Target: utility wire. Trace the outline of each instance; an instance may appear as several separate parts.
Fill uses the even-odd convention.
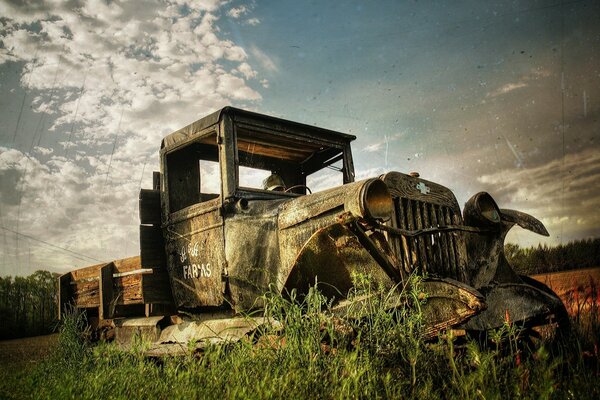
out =
[[[65,158],[67,158],[69,153],[69,149],[72,143],[72,139],[74,128],[75,123],[78,113],[81,99],[83,95],[88,72],[88,70],[86,70],[83,81],[80,91],[79,97],[77,101],[75,112],[72,118],[70,131],[67,143],[67,146],[65,150]]]
[[[34,241],[39,242],[46,245],[56,249],[70,253],[77,256],[84,257],[90,260],[95,261],[102,262],[102,260],[97,259],[78,252],[67,249],[42,240],[29,235],[24,234],[6,227],[0,225],[0,229],[4,230]]]
[[[112,163],[113,157],[118,139],[121,124],[124,111],[124,107],[123,106],[122,111],[120,117],[115,135],[114,141],[110,157],[108,166],[104,185],[106,186],[108,181],[110,170]]]

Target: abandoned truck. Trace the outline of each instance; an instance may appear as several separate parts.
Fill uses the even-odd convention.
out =
[[[378,177],[356,181],[350,144],[355,136],[238,109],[226,107],[163,138],[160,151],[160,172],[154,172],[154,188],[140,191],[140,256],[77,269],[60,277],[60,311],[69,303],[85,311],[96,328],[115,327],[116,339],[124,341],[137,331],[147,335],[158,343],[210,342],[240,338],[262,322],[258,312],[251,319],[246,312],[261,309],[263,294],[268,291],[306,293],[316,281],[324,294],[342,306],[356,273],[369,275],[373,281],[389,287],[402,283],[413,273],[425,275],[423,286],[427,294],[425,318],[430,334],[449,327],[481,332],[502,326],[507,316],[526,327],[552,323],[565,314],[561,300],[547,287],[514,272],[503,255],[505,233],[516,224],[541,235],[549,235],[540,220],[519,211],[500,209],[488,192],[476,193],[465,205],[462,214],[455,196],[448,188],[410,173],[390,172]]]

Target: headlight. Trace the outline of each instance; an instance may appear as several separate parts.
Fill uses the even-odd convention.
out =
[[[390,218],[393,212],[393,203],[391,195],[385,183],[379,179],[370,179],[361,184],[355,191],[350,194],[350,198],[346,201],[345,206],[346,211],[350,211],[355,216],[367,219],[386,219]]]
[[[483,227],[496,226],[501,223],[500,211],[496,203],[491,196],[491,195],[486,192],[480,192],[470,198],[465,205],[463,213],[465,224],[470,226]]]

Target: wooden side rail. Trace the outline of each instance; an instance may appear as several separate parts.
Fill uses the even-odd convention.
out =
[[[69,303],[80,309],[97,309],[99,319],[109,319],[120,316],[152,314],[154,310],[172,310],[173,304],[168,275],[164,268],[142,268],[139,256],[126,259],[116,260],[109,263],[100,264],[72,271],[59,277],[59,303],[60,307],[59,318],[64,311],[64,307]]]

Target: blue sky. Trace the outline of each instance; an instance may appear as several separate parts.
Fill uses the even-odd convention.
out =
[[[545,1],[371,2],[171,0],[119,1],[90,0],[21,2],[0,0],[0,153],[0,274],[26,274],[41,267],[62,271],[96,261],[137,254],[137,196],[140,186],[150,187],[152,170],[157,170],[160,137],[227,104],[357,135],[353,153],[359,177],[375,176],[389,170],[420,172],[421,176],[452,188],[461,203],[477,191],[488,190],[503,208],[519,209],[538,216],[552,234],[548,240],[520,230],[508,238],[523,245],[554,244],[600,234],[599,147],[600,121],[600,4],[594,1]]]

